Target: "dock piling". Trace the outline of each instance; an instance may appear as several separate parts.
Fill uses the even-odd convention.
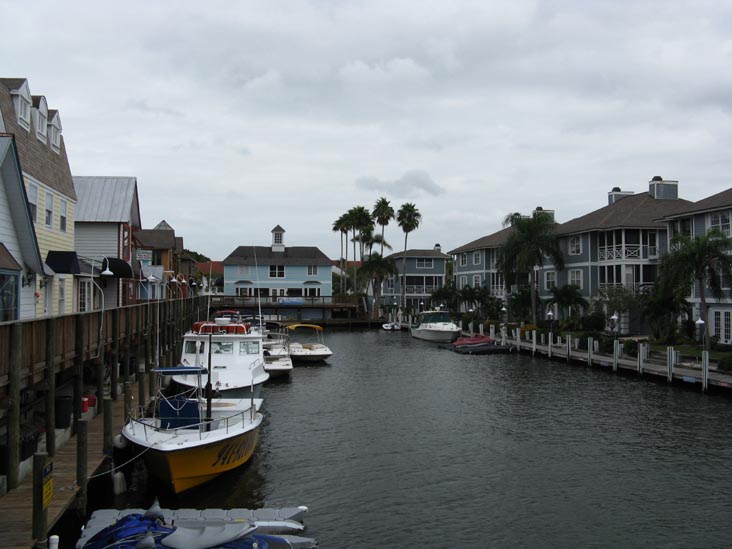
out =
[[[46,453],[39,452],[34,454],[33,459],[33,489],[32,528],[32,536],[37,541],[35,547],[41,548],[46,548],[47,526],[47,511],[44,500],[44,471],[48,461]]]
[[[87,467],[88,455],[87,451],[88,435],[88,421],[83,419],[77,422],[77,431],[76,436],[77,448],[76,477],[77,485],[79,489],[78,496],[78,507],[82,514],[86,516],[87,492]]]
[[[104,423],[103,426],[104,430],[103,449],[103,453],[106,455],[111,456],[113,451],[113,438],[112,405],[112,398],[106,396],[103,401],[103,419]]]

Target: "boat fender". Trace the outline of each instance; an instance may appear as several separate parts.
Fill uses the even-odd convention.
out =
[[[120,495],[126,493],[127,489],[126,479],[124,475],[121,471],[118,471],[113,474],[113,489],[114,495]]]
[[[154,537],[152,533],[148,531],[143,539],[138,542],[134,547],[134,549],[156,549],[156,542]]]
[[[114,438],[114,447],[118,449],[123,449],[127,447],[127,439],[123,436],[121,434],[117,434]]]

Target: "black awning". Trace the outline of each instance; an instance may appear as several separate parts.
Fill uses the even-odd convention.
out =
[[[105,261],[104,266],[108,266],[109,268],[114,274],[113,276],[117,278],[125,278],[130,279],[134,278],[133,272],[131,267],[129,263],[121,259],[113,257],[105,257]]]
[[[5,244],[0,243],[0,269],[3,269],[13,271],[21,271],[22,268],[13,257],[4,245]]]
[[[79,260],[76,252],[72,251],[49,251],[46,258],[45,262],[55,273],[64,274],[80,274]]]

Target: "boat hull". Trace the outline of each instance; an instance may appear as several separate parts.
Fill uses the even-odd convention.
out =
[[[452,330],[442,329],[434,329],[428,328],[416,327],[411,329],[411,335],[416,338],[427,341],[448,343],[456,340],[461,333],[459,329]]]
[[[170,450],[151,447],[142,455],[149,472],[169,486],[173,492],[177,494],[198,486],[212,479],[221,474],[234,469],[243,465],[251,458],[256,448],[259,435],[259,426],[253,429],[241,432],[230,437],[212,442],[207,444]]]

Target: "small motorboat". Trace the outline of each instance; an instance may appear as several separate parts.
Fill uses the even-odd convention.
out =
[[[489,336],[484,334],[472,334],[474,335],[460,337],[453,342],[451,346],[455,347],[481,345],[487,344],[496,342],[495,340]]]
[[[310,339],[314,339],[314,341],[306,342],[299,342],[291,341],[289,349],[290,357],[295,364],[300,363],[322,362],[331,357],[333,353],[329,347],[324,344],[323,327],[313,324],[296,324],[286,327],[293,333],[297,330],[310,330],[313,335]]]
[[[390,331],[400,331],[401,329],[401,325],[397,322],[387,322],[389,323],[384,323],[382,326],[383,330]]]
[[[461,332],[460,327],[455,324],[447,311],[428,311],[421,314],[418,325],[411,328],[411,335],[415,338],[433,342],[448,343],[453,341],[458,338]]]

